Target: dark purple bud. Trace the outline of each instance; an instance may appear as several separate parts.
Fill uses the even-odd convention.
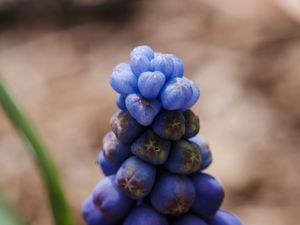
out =
[[[172,224],[173,225],[208,225],[204,220],[197,216],[193,214],[189,213],[187,214],[185,214],[180,216],[176,218]]]
[[[100,165],[100,169],[102,169],[103,173],[107,176],[114,174],[117,172],[122,163],[115,163],[111,162],[106,159],[105,158],[104,153],[103,155],[103,150],[100,150],[98,157],[98,164]]]
[[[122,143],[116,136],[113,132],[110,132],[106,134],[103,139],[103,151],[105,158],[106,159],[111,162],[118,164],[121,163],[131,155],[130,145]]]
[[[210,217],[214,215],[222,204],[224,197],[224,190],[220,182],[213,177],[207,174],[203,173],[194,173],[191,178],[195,188],[196,192],[196,199],[192,207],[192,209],[197,215],[205,217]]]
[[[137,122],[130,114],[128,111],[121,111],[114,113],[113,116],[112,115],[110,122],[112,130],[116,136],[121,142],[126,143],[131,143],[135,138],[141,134],[144,129],[144,127]]]
[[[159,213],[149,205],[142,205],[132,210],[125,220],[123,224],[124,225],[168,225],[168,223],[167,218],[163,215]]]
[[[102,179],[96,186],[93,191],[93,201],[95,206],[108,221],[119,221],[123,219],[127,214],[133,205],[134,201],[127,197],[118,187],[115,183],[115,176],[110,176]]]
[[[170,151],[169,157],[165,165],[168,170],[173,173],[184,174],[190,174],[199,170],[200,169],[201,161],[201,157],[198,145],[195,144],[195,143],[184,140],[181,140],[174,143],[173,143],[172,147]]]
[[[131,149],[132,153],[137,156],[143,160],[151,163],[155,165],[160,165],[165,163],[169,154],[169,151],[171,146],[171,142],[163,139],[153,133],[153,131],[149,129],[133,142]]]
[[[195,199],[195,189],[190,179],[185,176],[180,175],[176,175],[169,173],[165,173],[160,176],[157,181],[150,196],[151,202],[154,208],[160,212],[164,214],[175,215],[179,215],[188,212],[193,203]]]
[[[238,217],[232,213],[228,211],[221,209],[219,210],[218,210],[216,214],[212,217],[207,220],[208,224],[211,225],[242,225],[242,223]]]
[[[116,225],[115,223],[107,221],[103,216],[100,211],[97,210],[93,202],[93,201],[91,194],[88,198],[86,198],[82,206],[82,210],[81,208],[83,218],[85,221],[87,225]]]
[[[116,104],[120,110],[124,111],[128,110],[126,108],[125,102],[125,98],[126,100],[127,95],[123,95],[117,94],[115,101],[116,101]]]
[[[183,136],[185,132],[185,121],[184,117],[182,113],[178,111],[172,111],[162,110],[155,119],[152,125],[153,129],[154,132],[159,136],[164,139],[175,141],[181,139]]]
[[[183,113],[185,120],[185,132],[184,137],[186,138],[190,138],[196,136],[200,129],[200,124],[199,117],[196,115],[190,110],[187,110],[183,112]]]
[[[194,137],[189,139],[192,142],[196,143],[199,147],[200,152],[202,160],[200,168],[200,171],[205,169],[211,164],[213,160],[212,155],[212,153],[209,146],[207,140],[202,136],[198,135]]]
[[[119,186],[122,191],[129,197],[133,199],[139,199],[144,197],[148,195],[152,189],[154,184],[156,175],[156,171],[155,167],[139,159],[135,156],[132,156],[124,162],[118,171],[116,175],[116,182]]]

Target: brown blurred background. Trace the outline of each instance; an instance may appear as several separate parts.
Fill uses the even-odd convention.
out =
[[[80,204],[102,176],[96,163],[102,136],[109,130],[109,117],[117,109],[114,103],[114,94],[108,83],[108,78],[114,65],[122,61],[127,61],[130,48],[142,44],[148,44],[158,51],[174,53],[184,60],[187,75],[201,87],[202,94],[201,99],[194,109],[201,119],[201,134],[207,137],[213,150],[214,162],[208,171],[223,181],[227,193],[224,207],[235,212],[249,225],[276,225],[297,224],[300,204],[300,101],[300,1],[252,0],[229,0],[225,1],[211,0],[167,0],[163,1],[123,0],[0,0],[0,71],[39,129],[58,165],[74,212],[81,225]],[[32,225],[47,225],[52,224],[41,181],[33,160],[26,151],[26,147],[0,109],[0,185],[8,197],[28,219]]]

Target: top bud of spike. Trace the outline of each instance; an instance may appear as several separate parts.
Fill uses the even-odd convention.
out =
[[[117,106],[123,111],[129,111],[132,117],[145,126],[151,125],[149,123],[153,121],[153,116],[158,114],[161,109],[168,110],[185,111],[191,108],[196,103],[200,96],[200,91],[194,82],[184,77],[184,66],[182,60],[173,54],[154,52],[152,48],[146,45],[141,45],[131,50],[129,63],[121,63],[114,68],[110,77],[110,83],[113,89],[119,94],[117,100]],[[141,105],[144,102],[156,102],[156,105],[162,107],[155,107],[160,110],[154,113],[148,113],[150,109],[146,107],[138,107],[140,101]],[[140,118],[136,113],[135,107],[145,111],[138,114],[144,115]],[[139,102],[131,101],[132,96],[139,96]],[[148,114],[150,117],[146,118]]]

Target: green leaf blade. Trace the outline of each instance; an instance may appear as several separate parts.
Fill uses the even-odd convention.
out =
[[[74,220],[71,214],[63,189],[59,176],[58,172],[54,163],[47,149],[32,124],[26,116],[20,106],[17,102],[12,96],[0,76],[0,103],[2,106],[8,117],[13,124],[26,141],[31,153],[34,157],[37,165],[41,173],[46,189],[47,189],[48,197],[56,225],[75,225]]]

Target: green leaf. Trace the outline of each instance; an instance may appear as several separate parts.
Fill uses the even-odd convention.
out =
[[[52,159],[49,154],[49,152],[42,141],[32,124],[26,116],[21,107],[17,102],[12,96],[0,76],[0,102],[9,119],[10,119],[14,126],[15,126],[26,142],[28,148],[34,157],[37,165],[42,176],[48,195],[54,219],[57,225],[73,225],[75,224],[68,205],[66,199],[58,173],[58,172]]]

